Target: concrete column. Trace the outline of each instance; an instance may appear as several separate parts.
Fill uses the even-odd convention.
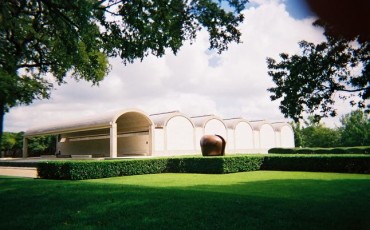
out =
[[[28,138],[24,137],[23,140],[23,155],[22,153],[23,157],[23,158],[27,158],[28,156]]]
[[[113,158],[117,158],[117,125],[116,123],[112,123],[111,125],[110,132],[110,157]]]

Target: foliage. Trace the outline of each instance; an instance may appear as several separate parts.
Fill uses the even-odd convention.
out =
[[[259,169],[263,158],[260,156],[249,157],[241,156],[231,156],[229,157],[213,157],[207,158],[201,157],[167,158],[145,159],[120,160],[102,161],[62,161],[40,162],[38,166],[38,174],[41,178],[81,180],[86,179],[111,177],[127,175],[134,175],[160,173],[201,173],[214,174],[231,173],[243,171],[253,171]]]
[[[329,32],[325,32],[326,41],[316,44],[305,41],[298,42],[301,49],[301,54],[290,55],[285,53],[280,54],[281,61],[277,62],[274,58],[267,58],[268,72],[276,86],[267,90],[272,93],[271,100],[281,100],[279,108],[285,117],[289,117],[296,121],[303,118],[303,113],[311,114],[318,120],[318,118],[338,115],[334,107],[335,101],[335,96],[339,95],[340,99],[347,99],[351,98],[350,105],[356,105],[360,108],[365,108],[365,100],[370,97],[370,82],[369,78],[370,68],[370,44],[366,41],[355,44],[355,41],[331,36]],[[315,23],[320,26],[320,21]]]
[[[28,146],[29,150],[29,156],[51,155],[55,155],[56,149],[56,136],[48,135],[46,136],[40,136],[30,139]]]
[[[335,128],[329,128],[325,126],[325,125],[321,123],[316,121],[314,117],[310,116],[308,120],[304,122],[304,126],[302,128],[300,122],[295,123],[294,122],[292,126],[294,131],[295,137],[295,146],[300,147],[321,147],[325,148],[332,147],[342,146],[340,141],[341,133],[339,129]]]
[[[304,154],[296,155],[283,154],[281,155],[274,154],[272,155],[267,155],[264,159],[261,169],[264,170],[271,170],[294,171],[301,171],[324,172],[329,172],[352,173],[370,173],[370,155],[350,155],[318,154],[302,155]]]
[[[46,135],[48,136],[40,136],[29,139],[28,151],[29,149],[29,156],[52,155],[54,155],[56,151],[56,136]],[[23,149],[23,140],[24,132],[15,133],[9,132],[4,132],[3,138],[3,142],[1,142],[1,150],[4,154],[4,156],[11,157],[21,157]]]
[[[206,29],[209,35],[210,48],[221,52],[227,49],[229,43],[235,42],[239,43],[241,34],[237,28],[244,18],[241,12],[248,0],[223,0],[219,1],[207,0],[175,0],[171,1],[163,0],[155,1],[139,0],[135,1],[105,0],[101,1],[95,0],[66,1],[56,0],[20,0],[18,1],[0,1],[0,141],[2,132],[3,116],[11,108],[20,104],[29,104],[36,99],[49,98],[54,83],[63,84],[65,76],[71,76],[77,80],[82,79],[96,84],[103,79],[109,70],[108,57],[120,57],[124,63],[141,60],[148,55],[163,56],[169,49],[175,54],[186,40],[194,41],[199,30]],[[230,11],[226,11],[221,5],[228,2]]]
[[[239,155],[224,157],[213,157],[209,158],[199,157],[143,159],[123,160],[91,161],[60,161],[40,162],[37,167],[39,177],[46,179],[59,179],[80,180],[121,176],[146,174],[169,173],[195,173],[220,174],[261,170],[313,171],[323,172],[370,173],[370,155],[330,155],[326,154],[306,155],[285,155],[273,155]]]
[[[362,146],[360,147],[345,147],[325,148],[273,148],[269,149],[268,153],[283,154],[370,154],[370,146]]]
[[[23,132],[15,133],[5,132],[3,136],[3,140],[0,144],[1,148],[1,153],[2,151],[3,156],[7,156],[7,157],[11,156],[12,157],[16,156],[20,156],[22,152],[23,140]]]
[[[342,116],[341,120],[342,126],[340,130],[341,134],[341,142],[343,146],[361,146],[370,145],[370,119],[360,110],[356,110],[344,116]]]
[[[302,146],[303,146],[303,145],[302,128],[300,122],[294,123],[296,122],[292,122],[291,124],[294,132],[294,136],[295,146],[299,147]]]
[[[324,147],[324,148],[341,146],[345,147],[356,146],[370,146],[370,121],[366,114],[361,110],[356,110],[341,117],[341,127],[337,128],[328,128],[323,124],[317,121],[314,117],[310,116],[306,122],[305,120],[303,128],[300,122],[295,123],[291,124],[294,130],[295,138],[295,146],[300,147]]]
[[[331,147],[335,147],[339,145],[340,141],[340,131],[339,133],[337,129],[333,129],[323,126],[325,125],[320,124],[319,125],[315,127],[311,126],[303,129],[302,132],[303,146],[306,147],[322,147],[326,148]]]

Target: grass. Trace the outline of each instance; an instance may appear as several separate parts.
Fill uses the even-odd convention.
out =
[[[159,174],[121,177],[80,181],[66,181],[31,179],[0,176],[0,229],[168,229],[323,229],[327,230],[356,229],[370,229],[370,175],[354,174],[291,172],[264,171],[217,175],[197,174]]]

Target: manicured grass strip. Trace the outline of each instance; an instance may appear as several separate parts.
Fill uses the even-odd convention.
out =
[[[285,229],[305,230],[310,229],[340,230],[349,229],[370,229],[370,221],[368,209],[370,202],[370,175],[352,174],[260,171],[229,174],[154,174],[79,181],[24,179],[8,177],[0,177],[0,229],[169,229],[173,230],[188,229],[272,229],[276,230]]]

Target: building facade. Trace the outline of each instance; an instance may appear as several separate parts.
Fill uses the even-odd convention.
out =
[[[34,137],[42,135],[58,135],[57,154],[64,156],[90,155],[94,157],[105,157],[114,158],[132,156],[167,156],[196,154],[200,153],[200,140],[203,135],[221,135],[226,141],[226,154],[243,153],[267,153],[268,149],[275,147],[282,147],[289,148],[294,147],[294,135],[292,127],[288,123],[282,122],[270,123],[264,120],[256,121],[249,121],[243,118],[223,119],[214,115],[209,115],[189,117],[178,111],[153,114],[149,115],[139,109],[128,109],[104,114],[94,117],[67,122],[60,122],[30,129],[25,133],[23,154],[24,158],[28,156],[28,140]]]

